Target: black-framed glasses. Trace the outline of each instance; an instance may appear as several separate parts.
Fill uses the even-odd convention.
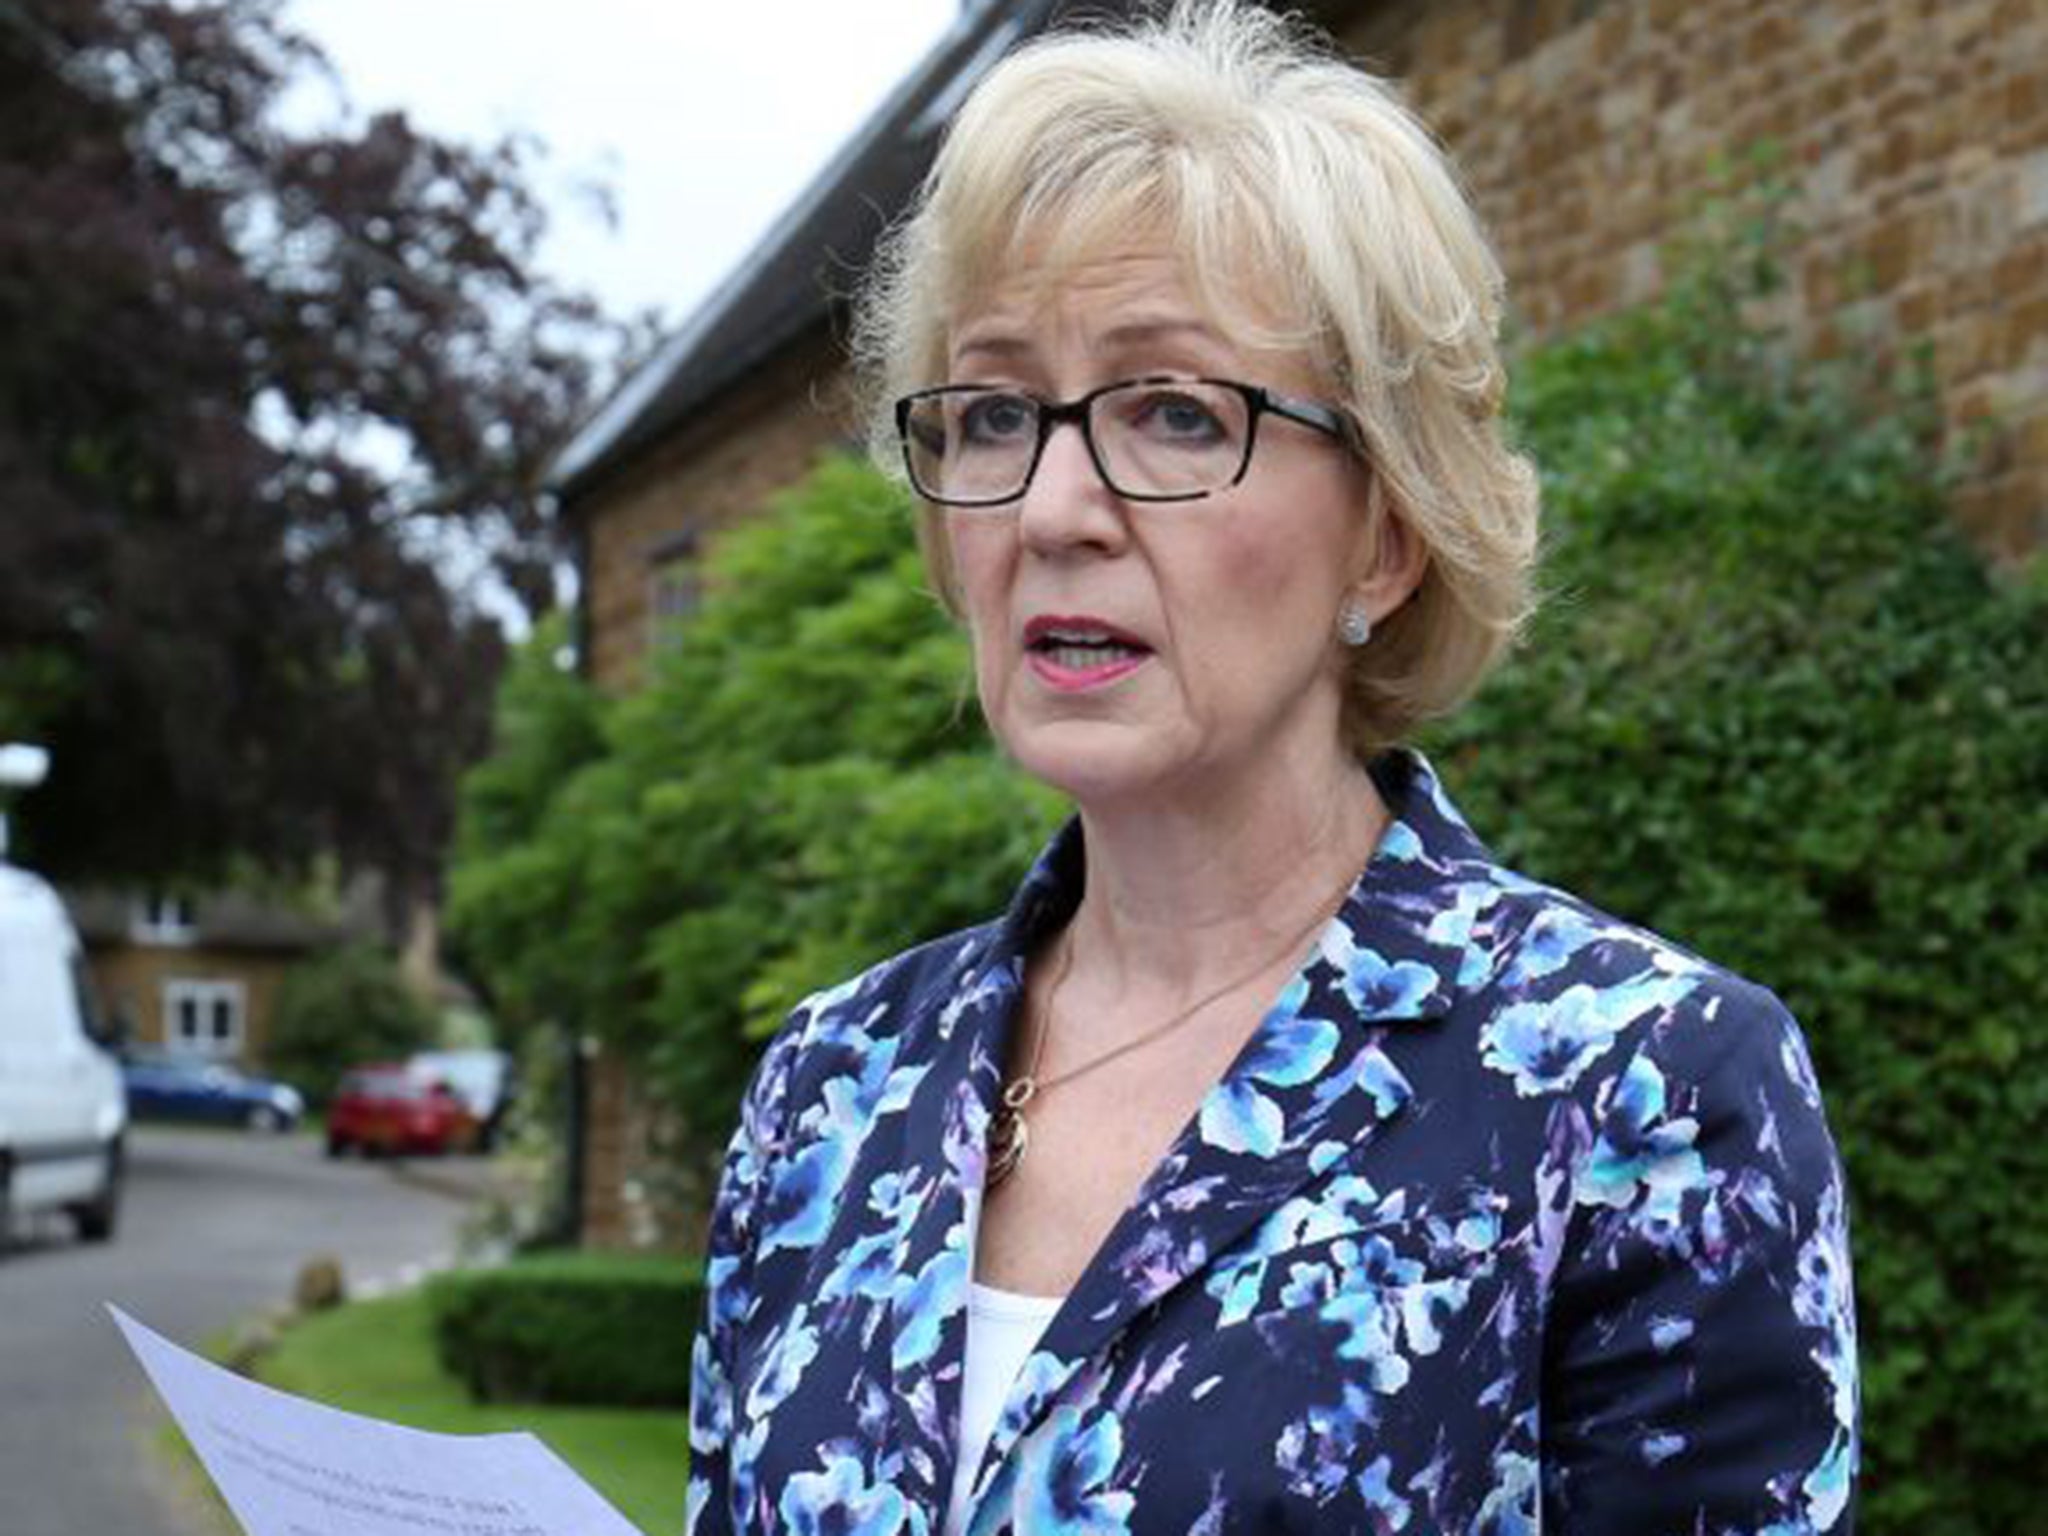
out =
[[[995,508],[1024,496],[1054,429],[1065,422],[1078,425],[1096,471],[1113,493],[1132,502],[1169,502],[1199,499],[1240,484],[1250,467],[1261,416],[1276,415],[1348,443],[1345,418],[1331,406],[1281,396],[1257,386],[1220,379],[1153,376],[1113,382],[1068,402],[1050,401],[1004,386],[944,385],[912,393],[896,402],[897,428],[912,485],[929,502],[960,508]]]

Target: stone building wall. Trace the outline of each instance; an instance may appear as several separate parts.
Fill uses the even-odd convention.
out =
[[[243,989],[243,1042],[226,1059],[259,1071],[267,1064],[278,995],[293,957],[196,946],[93,945],[88,948],[88,963],[99,1000],[110,1016],[132,1031],[133,1044],[149,1046],[166,1045],[170,1029],[164,1005],[166,983],[232,984]]]
[[[601,1045],[589,1054],[585,1111],[588,1130],[584,1144],[581,1201],[582,1241],[603,1249],[638,1249],[661,1245],[666,1223],[650,1204],[645,1180],[651,1163],[650,1107],[636,1080],[635,1061],[615,1047]]]
[[[698,1250],[707,1231],[719,1162],[685,1153],[681,1126],[660,1100],[646,1090],[644,1062],[631,1051],[592,1041],[586,1047],[585,1107],[588,1131],[584,1141],[580,1197],[582,1241],[588,1246],[616,1250]],[[727,1125],[711,1126],[713,1142],[722,1141]]]
[[[598,490],[585,509],[585,614],[589,675],[606,693],[623,693],[640,684],[660,627],[658,596],[663,580],[683,576],[716,532],[755,513],[777,492],[799,480],[826,449],[853,443],[843,365],[822,330],[749,378],[719,409],[705,413],[613,484]],[[584,1242],[601,1248],[628,1249],[694,1245],[702,1231],[703,1195],[658,1153],[667,1129],[640,1086],[639,1065],[630,1054],[606,1043],[588,1056],[587,1124],[580,1191]]]
[[[663,571],[687,560],[698,541],[760,509],[773,494],[799,480],[824,449],[851,441],[843,365],[821,330],[751,376],[720,408],[703,413],[613,484],[597,490],[581,513],[587,541],[585,615],[590,677],[607,692],[623,692],[641,682],[645,657],[657,631],[654,596]]]
[[[1714,185],[1715,165],[1771,144],[1795,195],[1785,310],[1809,350],[1824,357],[1861,338],[1883,349],[1926,344],[1949,422],[1992,427],[1992,445],[1952,505],[1958,520],[1988,552],[2007,559],[2048,548],[2048,0],[1392,0],[1351,6],[1336,28],[1348,49],[1395,78],[1455,155],[1503,257],[1516,324],[1541,335],[1652,294],[1660,279],[1660,248]]]

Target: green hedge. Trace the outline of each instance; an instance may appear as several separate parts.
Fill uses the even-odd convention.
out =
[[[1942,511],[1939,461],[1912,394],[1872,387],[1878,368],[1832,374],[1801,365],[1742,326],[1737,293],[1698,281],[1664,305],[1531,355],[1521,372],[1515,419],[1544,470],[1551,598],[1524,652],[1472,707],[1426,742],[1478,828],[1508,861],[1664,932],[1778,990],[1806,1027],[1848,1170],[1866,1393],[1864,1532],[1991,1536],[2041,1529],[2036,1470],[2048,1452],[2048,1227],[2037,1206],[2048,1177],[2048,725],[2048,565],[1996,577],[1956,535]]]
[[[691,1341],[703,1301],[703,1280],[697,1264],[675,1259],[583,1253],[533,1255],[498,1268],[449,1272],[432,1278],[429,1303],[437,1355],[445,1368],[464,1382],[477,1400],[678,1407],[688,1400]]]

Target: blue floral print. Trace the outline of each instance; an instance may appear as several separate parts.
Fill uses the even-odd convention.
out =
[[[894,1536],[906,1528],[907,1512],[904,1496],[890,1485],[871,1486],[863,1462],[854,1455],[827,1456],[823,1471],[796,1474],[789,1479],[778,1505],[785,1527],[794,1536]]]
[[[1398,1013],[1419,1007],[1431,995],[1440,980],[1435,969],[1411,960],[1392,962],[1374,950],[1355,944],[1349,931],[1339,928],[1328,935],[1322,949],[1325,958],[1337,968],[1344,996],[1355,1011]],[[1454,934],[1460,930],[1453,924],[1443,931]]]
[[[1608,1127],[1597,1140],[1579,1186],[1579,1200],[1636,1212],[1638,1226],[1651,1241],[1680,1230],[1679,1219],[1684,1195],[1708,1180],[1707,1168],[1693,1145],[1699,1127],[1693,1119],[1666,1117],[1665,1080],[1653,1064],[1640,1058],[1632,1062],[1614,1087]]]
[[[1045,1432],[1033,1438],[1019,1462],[1018,1530],[1046,1536],[1111,1536],[1128,1531],[1134,1495],[1108,1486],[1122,1457],[1123,1441],[1120,1419],[1112,1412],[1085,1414],[1075,1407],[1056,1411]]]
[[[966,1297],[969,1278],[967,1255],[960,1247],[950,1247],[933,1256],[916,1274],[904,1276],[895,1289],[896,1309],[905,1322],[897,1333],[891,1361],[900,1373],[929,1361],[942,1343],[949,1299]]]
[[[1328,1021],[1300,1017],[1299,1012],[1308,988],[1298,980],[1290,985],[1259,1034],[1255,1053],[1244,1057],[1235,1071],[1206,1096],[1198,1115],[1203,1142],[1225,1151],[1267,1157],[1277,1150],[1285,1128],[1285,1117],[1275,1100],[1260,1087],[1298,1087],[1322,1076],[1340,1040],[1336,1026]]]
[[[971,1536],[1336,1531],[1493,1536],[1848,1536],[1858,1455],[1855,1325],[1841,1178],[1799,1031],[1770,993],[1490,860],[1418,755],[1394,751],[1371,766],[1395,819],[1352,893],[1095,1256],[1019,1375],[971,1479]],[[1001,921],[918,948],[803,1004],[770,1046],[742,1109],[715,1215],[691,1421],[690,1531],[937,1536],[955,1471],[966,1306],[988,1126],[1025,967],[1079,903],[1086,853],[1072,826],[1044,854]]]
[[[1530,1098],[1569,1087],[1604,1054],[1627,1025],[1655,1009],[1667,1008],[1684,996],[1686,985],[1668,977],[1609,986],[1574,985],[1544,1001],[1509,1005],[1481,1029],[1482,1061],[1489,1067],[1512,1074],[1518,1093]],[[1556,967],[1547,967],[1534,975],[1548,975]]]

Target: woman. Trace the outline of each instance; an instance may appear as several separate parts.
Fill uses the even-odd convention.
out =
[[[904,954],[800,1007],[759,1067],[727,1165],[714,1226],[692,1427],[691,1529],[898,1532],[1538,1531],[1655,1533],[1844,1531],[1856,1453],[1853,1332],[1840,1178],[1798,1031],[1770,993],[1494,863],[1401,735],[1473,688],[1527,612],[1536,487],[1498,431],[1497,269],[1438,151],[1382,84],[1306,49],[1267,13],[1224,3],[1190,6],[1137,33],[1053,37],[999,64],[966,105],[867,305],[865,340],[914,487],[933,581],[971,631],[982,708],[1007,753],[1078,808],[999,921]]]

